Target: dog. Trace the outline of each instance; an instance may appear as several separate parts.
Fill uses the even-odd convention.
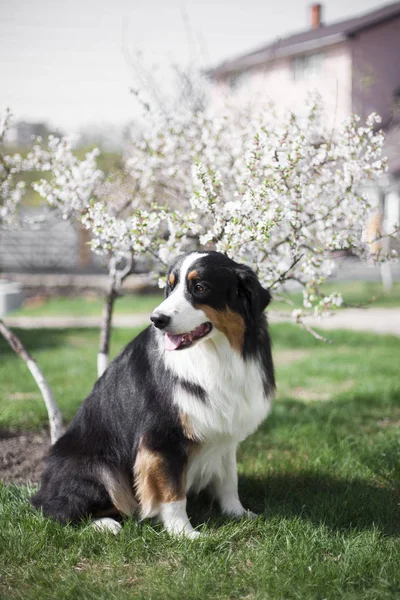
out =
[[[143,518],[156,517],[170,533],[195,537],[200,534],[191,525],[186,511],[187,493],[208,489],[217,500],[223,513],[237,518],[254,515],[243,507],[239,499],[236,454],[238,444],[258,428],[270,410],[275,387],[271,347],[264,310],[271,300],[270,292],[263,288],[253,270],[232,260],[223,254],[214,252],[191,252],[178,257],[168,270],[165,299],[150,316],[152,324],[133,340],[115,359],[96,383],[63,436],[53,445],[47,458],[40,489],[32,498],[32,505],[62,523],[73,523],[91,516],[95,527],[117,533],[122,525],[112,517],[137,513]]]

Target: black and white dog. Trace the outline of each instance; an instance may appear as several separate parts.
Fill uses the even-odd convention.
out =
[[[236,453],[238,444],[257,428],[269,413],[275,385],[270,343],[264,311],[270,300],[270,293],[262,288],[253,270],[216,252],[181,255],[171,266],[167,277],[166,298],[151,315],[152,324],[130,343],[110,365],[81,406],[67,431],[50,450],[40,490],[31,498],[33,505],[62,523],[75,522],[90,515],[96,518],[94,526],[118,532],[120,524],[111,517],[118,514],[133,515],[137,509],[142,518],[157,517],[169,532],[196,536],[186,513],[186,495],[208,487],[218,501],[223,513],[237,517],[253,514],[243,508],[238,496]]]

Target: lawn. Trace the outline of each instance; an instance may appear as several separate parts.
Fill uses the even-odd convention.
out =
[[[321,292],[327,295],[336,292],[341,292],[344,302],[343,309],[346,304],[351,306],[368,305],[372,307],[400,307],[400,282],[394,282],[391,292],[385,292],[381,283],[369,281],[353,281],[351,282],[332,282],[324,284],[321,288]],[[276,300],[272,302],[271,307],[274,310],[289,310],[302,307],[303,297],[302,292],[295,292],[285,295],[294,304],[292,305]]]
[[[240,487],[243,504],[262,515],[258,520],[234,522],[223,519],[204,496],[190,501],[188,513],[204,535],[194,542],[169,537],[156,525],[127,520],[120,535],[95,534],[85,523],[78,527],[62,527],[34,512],[28,504],[29,487],[0,486],[0,598],[98,600],[148,598],[157,600],[182,599],[353,599],[372,600],[400,597],[400,434],[400,343],[399,338],[337,331],[330,334],[333,343],[326,346],[291,324],[282,324],[271,327],[277,371],[278,397],[272,413],[263,426],[239,448]],[[49,330],[19,332],[44,369],[68,420],[95,380],[97,330]],[[0,427],[39,429],[47,421],[42,404],[24,364],[0,340]],[[112,354],[116,354],[135,332],[117,329],[113,334]]]
[[[58,297],[40,301],[29,301],[20,309],[12,313],[12,316],[29,316],[33,317],[65,315],[78,316],[100,316],[102,309],[102,299],[93,295],[82,297]],[[322,292],[327,294],[339,290],[348,304],[355,305],[365,304],[374,299],[371,306],[382,307],[400,307],[400,282],[394,283],[391,293],[385,293],[380,282],[370,282],[358,281],[349,283],[330,283],[322,286]],[[115,314],[149,313],[162,299],[162,291],[158,293],[123,296],[117,299],[115,305]],[[271,305],[271,310],[285,311],[302,306],[302,294],[297,292],[287,296],[294,306],[274,299]]]
[[[85,316],[100,316],[102,311],[103,303],[101,298],[91,294],[92,295],[73,297],[57,297],[40,300],[27,300],[24,306],[12,313],[12,316],[28,316],[32,317],[68,315],[76,317]],[[117,298],[115,302],[115,312],[118,314],[125,314],[148,313],[156,307],[163,299],[163,295],[161,291],[159,293],[132,295],[128,295]]]

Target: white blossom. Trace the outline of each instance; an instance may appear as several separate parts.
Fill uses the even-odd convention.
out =
[[[3,151],[3,146],[7,132],[10,126],[11,116],[11,112],[7,109],[0,118],[0,225],[11,227],[16,225],[18,220],[17,215],[18,207],[25,192],[25,183],[18,179],[18,175],[24,170],[23,160],[19,154],[11,155],[6,155]]]
[[[82,161],[73,153],[71,140],[67,138],[58,138],[50,136],[48,142],[48,147],[44,149],[42,144],[38,143],[28,155],[27,164],[31,169],[50,173],[50,179],[44,178],[33,184],[33,188],[53,207],[58,207],[63,217],[67,219],[78,214],[84,214],[90,202],[95,195],[97,190],[104,178],[104,173],[97,168],[96,159],[99,153],[97,147],[87,154]]]
[[[342,304],[338,294],[320,297],[320,285],[332,274],[335,264],[331,253],[350,250],[364,259],[370,256],[370,246],[364,236],[366,222],[372,212],[366,197],[360,191],[366,180],[374,180],[386,170],[386,161],[382,157],[383,133],[374,129],[380,118],[374,113],[363,123],[358,115],[351,116],[334,132],[325,129],[319,100],[310,103],[307,115],[301,119],[289,112],[279,112],[268,107],[268,112],[247,104],[228,104],[222,112],[181,113],[157,118],[142,140],[133,144],[126,166],[146,203],[159,202],[175,209],[174,220],[186,224],[179,232],[181,248],[192,239],[197,237],[201,248],[215,248],[236,260],[248,263],[255,268],[262,283],[270,288],[279,287],[292,279],[304,287],[304,308],[313,308],[320,315]],[[175,254],[176,224],[169,249]],[[386,260],[390,257],[381,253],[373,260]]]

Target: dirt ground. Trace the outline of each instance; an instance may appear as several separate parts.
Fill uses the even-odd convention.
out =
[[[47,432],[20,432],[16,433],[6,430],[0,430],[0,481],[5,483],[26,484],[35,484],[39,482],[43,466],[42,459],[47,450],[50,446],[50,439]]]

